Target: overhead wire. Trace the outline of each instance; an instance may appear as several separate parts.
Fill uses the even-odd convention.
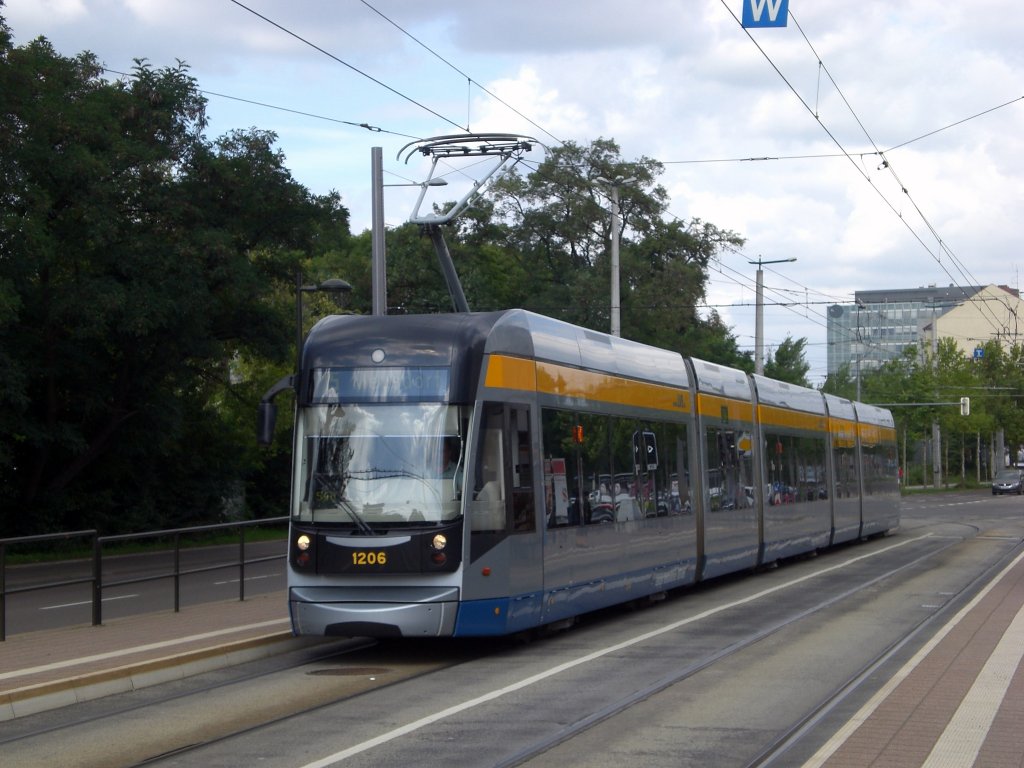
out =
[[[960,287],[957,279],[949,271],[941,259],[936,256],[914,228],[907,221],[893,204],[872,181],[869,175],[857,164],[852,155],[821,119],[816,110],[812,109],[764,49],[754,38],[749,30],[745,28],[725,0],[721,0],[722,4],[758,50],[802,105],[815,119],[817,123],[853,166],[898,218],[911,234],[932,257],[953,283]],[[832,83],[873,147],[879,152],[877,145],[865,128],[856,113],[814,49],[790,10],[789,15],[794,21],[818,62],[820,70],[825,71]],[[884,161],[883,166],[888,168],[902,191],[909,199],[929,230],[944,248],[942,241],[937,232],[913,200],[907,188],[896,174],[890,163],[882,156]],[[991,323],[995,317],[989,317]]]
[[[821,127],[841,151],[840,157],[845,157],[853,163],[854,167],[869,183],[925,249],[931,255],[959,288],[959,283],[916,232],[906,221],[898,210],[872,182],[869,175],[853,161],[853,155],[858,154],[862,157],[871,153],[883,158],[883,167],[888,169],[938,242],[942,250],[949,255],[963,277],[968,277],[969,273],[956,256],[948,247],[910,196],[909,192],[885,157],[885,153],[901,147],[1013,103],[1020,99],[1015,99],[1002,104],[885,150],[879,150],[839,87],[815,51],[805,33],[794,18],[796,24],[812,52],[818,60],[820,69],[824,71],[863,131],[870,141],[873,148],[872,152],[856,153],[849,152],[820,119],[815,110],[811,110],[809,106],[748,31],[748,36],[769,63],[798,99],[814,116]],[[230,0],[236,5],[327,56],[393,93],[461,130],[468,130],[469,120],[465,129],[456,122],[382,82],[288,29],[250,8],[238,0]],[[462,76],[470,85],[474,85],[527,121],[536,128],[560,143],[564,143],[537,123],[493,93],[377,9],[366,0],[361,0],[365,6]],[[784,158],[765,157],[737,158],[739,162],[759,161]],[[373,130],[368,124],[345,121],[335,121]],[[722,160],[698,160],[694,161],[667,161],[671,163],[692,162],[721,162]],[[827,155],[794,156],[794,158],[829,156]],[[263,106],[274,107],[256,102],[251,102]],[[302,114],[296,110],[284,110]],[[992,321],[997,322],[993,314]],[[971,278],[975,284],[976,279]]]
[[[420,137],[389,130],[363,122],[346,120],[281,106],[204,89],[197,89],[201,94],[252,105],[305,117],[364,129],[371,132],[397,136],[404,138],[416,139]],[[103,66],[102,71],[125,78],[135,77],[135,75]]]
[[[461,131],[465,130],[461,125],[447,117],[358,68],[287,28],[251,8],[238,0],[229,0],[234,4],[283,32],[378,85],[383,88],[453,126]]]
[[[797,27],[819,65],[819,72],[824,72],[869,142],[878,152],[883,161],[881,167],[888,170],[927,228],[945,252],[950,256],[962,277],[968,278],[970,282],[977,282],[948,247],[928,218],[920,208],[892,165],[880,150],[840,87],[824,64],[794,15],[790,11],[789,16]],[[780,76],[801,102],[814,116],[816,120],[844,153],[848,151],[823,124],[816,110],[812,111],[785,76],[781,72],[764,50],[754,39],[749,30],[743,29]],[[948,276],[967,298],[967,292],[955,277],[946,268],[941,259],[936,256],[901,215],[900,219]],[[889,201],[871,181],[862,169],[858,168],[878,194],[898,213]],[[997,319],[989,312],[989,320],[993,324],[993,328],[997,328]]]
[[[872,155],[882,156],[971,121],[1024,100],[1024,96],[1020,96],[940,127],[882,150],[873,149],[869,151],[854,151],[834,153],[822,153],[791,155],[770,155],[726,158],[702,158],[659,161],[666,165],[702,164],[721,163],[778,161],[789,160],[821,159],[840,158],[849,155],[860,157]]]
[[[425,50],[448,66],[467,80],[467,83],[476,87],[526,121],[531,125],[560,144],[564,144],[563,140],[553,135],[543,127],[504,100],[453,64],[400,25],[379,10],[366,0],[360,0],[365,6]],[[469,130],[468,114],[466,130]]]
[[[967,279],[969,283],[977,284],[977,280],[954,254],[948,248],[936,229],[918,205],[891,163],[883,152],[879,150],[878,154],[883,160],[881,167],[888,170],[906,196],[928,230],[935,238],[941,248],[952,258],[953,262],[961,276]],[[790,15],[811,51],[819,61],[820,70],[824,72],[834,87],[844,103],[871,144],[877,148],[874,141],[828,69],[821,60],[816,51],[804,32],[797,19]],[[943,267],[946,272],[967,299],[968,294],[965,288]],[[987,308],[983,310],[990,315],[990,321],[997,323],[997,319]],[[941,267],[941,261],[937,259]]]

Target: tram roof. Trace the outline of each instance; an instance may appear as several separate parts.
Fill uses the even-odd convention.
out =
[[[763,404],[786,408],[811,413],[824,415],[826,411],[824,400],[820,391],[797,385],[768,378],[762,375],[754,374],[753,378],[757,392],[759,402]]]
[[[857,415],[858,422],[865,424],[869,424],[893,428],[895,423],[891,412],[881,407],[855,401],[853,404]]]
[[[584,328],[524,310],[516,309],[505,312],[496,323],[487,340],[485,352],[516,355],[594,371],[603,372],[628,378],[644,380],[682,388],[688,387],[688,376],[681,354]]]

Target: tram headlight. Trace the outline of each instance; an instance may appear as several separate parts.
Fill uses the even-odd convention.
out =
[[[432,543],[432,547],[434,550],[439,552],[444,550],[447,545],[447,539],[445,535],[441,534],[436,534],[433,538]]]
[[[304,533],[298,533],[294,541],[293,559],[292,562],[295,567],[304,569],[308,567],[313,563],[314,549],[314,541],[311,535]]]

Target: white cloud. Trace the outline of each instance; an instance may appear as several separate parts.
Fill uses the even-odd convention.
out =
[[[722,310],[746,345],[752,347],[754,258],[798,258],[765,280],[807,300],[800,312],[772,306],[765,313],[767,340],[806,336],[819,380],[825,366],[824,326],[816,302],[851,296],[855,290],[948,283],[954,266],[913,206],[979,282],[1016,283],[1021,261],[1016,222],[1024,203],[1024,103],[1017,87],[1024,78],[1024,18],[1013,0],[936,3],[931,0],[790,3],[794,20],[783,30],[742,31],[733,18],[741,4],[732,0],[653,0],[624,9],[619,0],[524,0],[498,14],[493,4],[455,0],[430,6],[408,0],[341,3],[330,0],[252,0],[250,7],[332,54],[330,58],[230,2],[142,0],[8,0],[3,12],[19,43],[43,34],[66,56],[89,48],[112,68],[127,69],[136,56],[162,67],[183,58],[204,89],[383,129],[379,132],[210,97],[211,133],[252,126],[276,130],[295,178],[317,192],[339,189],[358,229],[369,225],[369,160],[371,146],[382,146],[386,170],[409,177],[423,170],[395,161],[395,153],[412,138],[451,133],[463,126],[586,143],[600,137],[616,139],[626,160],[646,156],[663,161],[673,215],[702,219],[747,238],[742,254],[723,254],[723,273],[712,275],[713,302],[741,301],[748,305]],[[403,190],[387,191],[388,222],[398,222],[410,209]],[[904,144],[886,153],[898,182],[874,153]],[[480,83],[524,116],[485,95]],[[759,156],[777,160],[705,162]]]
[[[77,21],[87,15],[86,0],[36,0],[36,2],[26,4],[22,7],[15,7],[13,15],[10,8],[0,8],[0,13],[4,14],[9,20],[13,17],[25,23],[32,25],[40,25],[48,23],[64,24]],[[15,2],[8,5],[16,6]]]

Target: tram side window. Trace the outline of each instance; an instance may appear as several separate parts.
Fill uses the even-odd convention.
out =
[[[767,504],[774,505],[820,500],[828,498],[828,490],[825,484],[825,439],[769,433],[765,435],[765,454],[768,491]]]
[[[609,523],[691,512],[688,454],[685,425],[645,421],[544,408],[542,412],[542,434],[546,525],[550,528],[586,524]]]
[[[642,422],[637,424],[633,436],[634,463],[636,470],[636,505],[639,513],[643,518],[679,515],[691,511],[689,481],[689,453],[687,449],[685,425],[656,422]]]
[[[682,513],[691,510],[689,495],[688,460],[685,425],[612,418],[615,505],[617,521],[639,520]]]
[[[619,418],[612,418],[610,428],[613,470],[612,483],[612,493],[615,510],[615,521],[620,522],[638,520],[644,518],[644,512],[641,508],[641,497],[636,469],[636,459],[634,449],[634,436],[638,430],[638,425],[634,420]]]
[[[692,504],[690,496],[689,465],[689,454],[687,442],[687,429],[685,425],[664,423],[654,425],[650,428],[655,432],[657,441],[658,461],[657,468],[652,470],[645,480],[644,486],[649,495],[647,516],[650,516],[650,502],[654,504],[656,516],[673,516],[692,512]]]
[[[578,414],[578,422],[582,435],[582,442],[580,446],[580,476],[582,512],[581,519],[583,524],[600,524],[614,522],[613,484],[610,458],[609,437],[609,417],[592,414]]]
[[[513,530],[517,532],[526,532],[536,530],[533,478],[533,462],[529,407],[524,405],[508,407],[508,434],[510,438],[511,448],[510,454],[514,459],[512,478]]]
[[[865,495],[892,493],[898,486],[898,464],[893,446],[884,444],[872,444],[862,443],[862,473]]]
[[[478,532],[506,530],[507,524],[504,461],[505,442],[503,438],[504,430],[504,408],[499,404],[485,406],[478,443],[477,457],[474,463],[473,491],[470,503],[471,529]]]
[[[605,416],[544,408],[541,415],[544,468],[544,491],[546,524],[548,528],[595,523],[609,523],[614,521],[613,476],[611,469],[609,433],[609,418]]]
[[[867,496],[874,495],[879,474],[878,467],[877,446],[862,443],[861,452],[862,473],[864,493]]]
[[[570,412],[551,409],[542,409],[542,433],[545,511],[546,526],[550,528],[579,524],[582,520],[582,509],[581,488],[579,480],[582,471],[581,444],[584,429],[579,425],[577,415]]]
[[[847,446],[836,446],[833,451],[833,461],[835,468],[835,492],[836,498],[845,498],[856,497],[859,493],[858,465],[856,459],[856,452],[853,445]]]
[[[533,478],[533,464],[529,409],[526,405],[489,404],[484,406],[477,446],[477,454],[473,465],[472,494],[469,506],[471,517],[471,531],[478,532],[530,531],[536,529]]]
[[[710,508],[711,512],[745,508],[753,505],[752,467],[748,449],[741,447],[741,441],[749,442],[749,435],[735,430],[710,427],[705,432],[707,456],[706,481],[710,499]]]

